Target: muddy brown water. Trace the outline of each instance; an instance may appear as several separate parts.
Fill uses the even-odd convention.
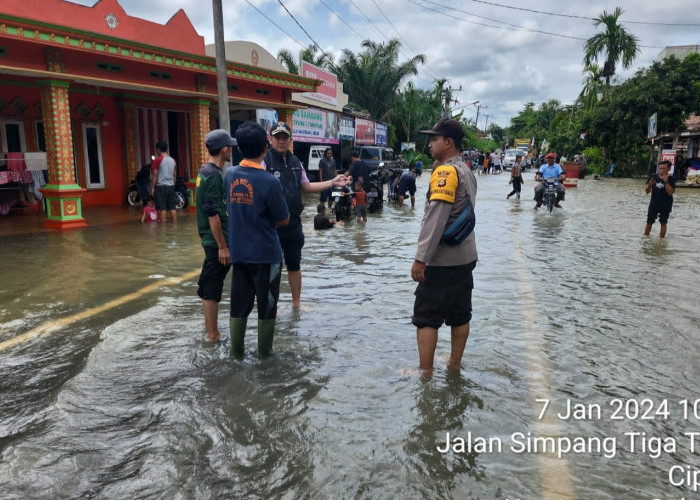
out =
[[[441,329],[435,375],[427,380],[404,373],[418,365],[414,329],[410,323],[414,286],[409,275],[428,177],[420,177],[417,209],[387,206],[367,223],[324,232],[311,229],[316,196],[306,199],[303,301],[311,310],[293,312],[284,277],[274,359],[259,361],[255,355],[255,321],[251,321],[245,361],[229,361],[226,346],[205,345],[195,277],[157,289],[0,351],[0,498],[648,498],[692,498],[700,463],[689,434],[700,430],[700,374],[697,261],[700,190],[678,190],[666,240],[642,237],[648,200],[642,180],[584,180],[568,193],[564,209],[551,214],[533,211],[531,173],[526,173],[523,200],[506,200],[507,176],[480,176],[476,207],[479,262],[475,272],[474,316],[461,374],[445,371],[450,336]],[[165,278],[182,276],[200,267],[202,255],[193,217],[185,217],[177,227],[124,223],[64,232],[2,237],[0,253],[4,265],[0,288],[0,342],[78,313],[92,310]],[[219,314],[222,327],[227,323],[227,291]]]

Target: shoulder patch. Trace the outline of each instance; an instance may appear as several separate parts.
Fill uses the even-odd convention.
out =
[[[458,175],[455,167],[451,165],[440,165],[433,170],[430,181],[430,201],[438,200],[450,203],[454,203],[456,197],[456,193],[458,185]]]

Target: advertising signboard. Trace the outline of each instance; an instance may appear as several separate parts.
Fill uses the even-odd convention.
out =
[[[337,104],[337,79],[336,75],[305,61],[302,61],[301,72],[302,76],[313,79],[322,80],[323,83],[318,87],[316,92],[308,92],[301,94],[305,97],[336,106]]]
[[[380,123],[376,123],[375,130],[376,144],[382,146],[386,146],[388,142],[388,126],[384,124]]]
[[[353,117],[344,116],[340,116],[340,122],[339,139],[344,140],[354,140],[355,136],[355,126]]]
[[[357,118],[355,120],[355,145],[375,145],[375,121]]]
[[[339,123],[337,114],[313,108],[297,110],[293,113],[292,128],[294,142],[310,142],[320,144],[339,144],[338,133]]]
[[[670,174],[672,175],[674,174],[676,159],[676,149],[662,149],[661,154],[660,161],[670,161],[671,165]],[[658,165],[657,167],[657,174],[658,172]]]
[[[276,110],[272,109],[256,109],[256,120],[266,131],[269,137],[269,135],[272,125],[278,121],[278,114]]]

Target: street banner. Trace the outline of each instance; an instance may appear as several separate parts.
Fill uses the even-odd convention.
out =
[[[374,145],[376,140],[375,135],[375,121],[358,118],[355,119],[355,145]]]
[[[388,143],[388,126],[384,124],[380,123],[376,123],[375,127],[376,145],[382,146],[386,146]]]
[[[339,144],[337,114],[313,108],[295,110],[293,117],[293,124],[292,128],[293,138],[294,142],[310,142],[320,144]]]
[[[657,113],[653,113],[649,118],[648,123],[648,130],[647,137],[650,138],[655,137],[657,134]]]
[[[676,149],[665,149],[661,151],[661,156],[660,161],[670,161],[671,163],[670,175],[674,175],[673,174],[675,170],[676,158]],[[657,168],[657,174],[658,172],[658,166]]]
[[[344,116],[340,116],[340,120],[339,139],[344,140],[348,140],[352,141],[355,137],[355,126],[353,117]]]
[[[313,79],[322,80],[323,83],[318,87],[316,92],[306,92],[302,94],[305,97],[336,106],[337,104],[337,76],[323,69],[313,65],[303,60],[301,68],[302,76]]]
[[[272,109],[256,109],[256,121],[265,129],[267,133],[269,139],[269,135],[271,128],[272,124],[277,123],[278,119],[278,114],[276,110]]]

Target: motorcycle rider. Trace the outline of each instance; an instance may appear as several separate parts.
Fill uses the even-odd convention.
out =
[[[545,157],[546,164],[542,165],[536,175],[535,180],[539,181],[535,188],[535,199],[536,203],[535,210],[539,208],[542,204],[544,191],[546,186],[542,180],[550,177],[555,179],[555,186],[557,190],[557,196],[555,206],[562,209],[560,202],[565,200],[565,187],[562,185],[565,175],[560,165],[555,163],[556,155],[550,151]]]

